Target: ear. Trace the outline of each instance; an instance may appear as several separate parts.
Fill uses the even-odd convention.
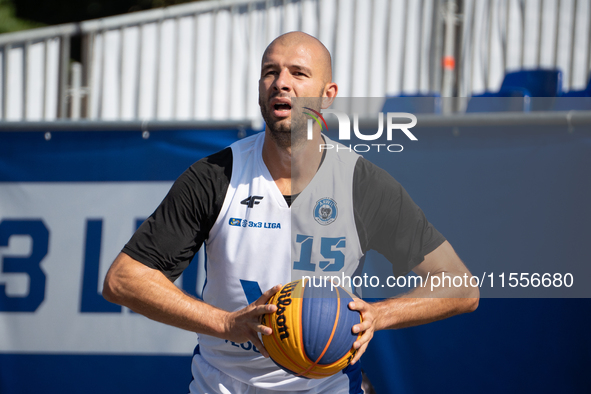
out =
[[[324,109],[329,108],[332,104],[337,95],[338,91],[338,86],[335,82],[330,82],[325,85],[321,108]]]
[[[259,107],[262,107],[261,103],[262,103],[261,97],[261,93],[263,88],[262,87],[262,79],[259,79],[258,84],[258,101]]]

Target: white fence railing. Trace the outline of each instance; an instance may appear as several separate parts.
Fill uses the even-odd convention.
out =
[[[440,55],[439,40],[443,27],[440,12],[441,0],[223,0],[193,3],[83,22],[75,26],[82,35],[82,69],[75,67],[71,78],[73,86],[60,89],[55,100],[59,103],[70,101],[69,112],[51,105],[52,115],[45,115],[43,120],[66,116],[111,120],[152,119],[260,119],[257,101],[260,63],[263,50],[273,38],[287,31],[301,30],[321,38],[333,55],[335,81],[339,83],[340,95],[354,97],[396,95],[402,92],[413,93],[438,91],[440,83]],[[20,103],[9,106],[2,114],[2,119],[39,119],[23,109],[29,97],[20,96],[13,85],[4,91],[4,98]],[[19,72],[18,81],[31,80],[29,69],[37,66],[25,55],[14,52],[14,47],[3,47],[10,57],[20,56],[20,63],[2,71],[7,81]],[[59,80],[58,85],[64,82],[62,66]]]
[[[34,29],[22,32],[2,34],[0,40],[0,120],[53,120],[59,117],[66,118],[67,106],[66,98],[68,94],[67,90],[68,66],[70,54],[70,37],[80,32],[76,24],[67,24],[46,28]]]
[[[318,37],[332,53],[335,79],[341,97],[376,97],[439,93],[442,89],[442,61],[446,2],[456,2],[458,7],[458,71],[453,94],[463,97],[498,88],[506,71],[528,68],[561,68],[564,73],[564,90],[582,89],[588,80],[591,54],[591,1],[585,0],[216,0],[186,4],[71,24],[0,35],[0,120],[50,120],[61,118],[104,120],[219,120],[260,119],[257,101],[260,63],[263,50],[273,38],[287,31],[301,30]],[[82,62],[69,64],[70,36],[82,34]]]
[[[429,92],[438,89],[438,60],[433,55],[433,46],[437,40],[436,28],[438,0],[411,1],[389,0],[358,1],[350,0],[268,0],[264,1],[226,1],[190,4],[145,14],[141,19],[133,15],[110,19],[110,23],[95,21],[83,23],[81,27],[90,50],[85,65],[90,95],[87,104],[87,116],[91,119],[252,119],[260,117],[257,101],[261,56],[266,46],[277,36],[288,31],[301,30],[318,37],[333,54],[334,78],[339,84],[340,95],[356,97],[377,97],[403,92]]]

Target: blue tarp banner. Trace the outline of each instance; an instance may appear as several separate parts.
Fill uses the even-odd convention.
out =
[[[591,135],[588,131],[546,128],[466,129],[416,129],[419,142],[405,143],[403,152],[365,156],[390,172],[404,186],[437,228],[444,234],[475,275],[493,274],[495,287],[481,290],[484,297],[477,312],[418,327],[377,333],[361,363],[379,393],[478,392],[551,392],[588,393],[590,387],[591,341],[587,335],[590,319],[588,240],[591,236]],[[0,393],[9,394],[38,392],[61,393],[181,393],[189,391],[191,354],[197,341],[196,335],[159,324],[104,300],[100,295],[103,278],[112,261],[141,221],[151,214],[176,178],[195,161],[226,146],[239,138],[239,130],[154,131],[145,139],[140,132],[53,132],[48,139],[45,132],[0,133]],[[560,293],[560,288],[509,287],[510,273],[572,273],[574,282],[571,293]],[[201,279],[192,264],[177,284],[190,293],[198,294]],[[365,265],[368,274],[388,272],[388,264],[372,253]],[[500,275],[505,274],[505,288],[500,287]],[[380,292],[363,296],[382,297]]]
[[[221,149],[238,139],[239,130],[154,131],[145,139],[140,132],[52,132],[0,133],[0,328],[0,393],[31,393],[42,387],[44,392],[112,392],[186,392],[190,381],[190,359],[198,337],[194,334],[160,324],[104,300],[100,294],[106,270],[140,223],[152,213],[177,177],[196,160]],[[193,264],[178,281],[179,286],[191,294],[198,293],[197,267]],[[172,371],[170,376],[150,372],[163,369]]]

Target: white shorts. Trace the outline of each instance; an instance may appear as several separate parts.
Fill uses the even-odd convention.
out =
[[[190,394],[272,394],[281,392],[275,390],[255,387],[237,380],[224,373],[212,366],[199,354],[195,354],[193,357],[192,369],[193,379],[190,385]],[[358,394],[363,393],[361,386],[361,374],[360,372],[358,382],[351,382],[348,375],[343,373],[338,373],[330,378],[324,383],[317,386],[310,390],[304,392],[308,394]]]

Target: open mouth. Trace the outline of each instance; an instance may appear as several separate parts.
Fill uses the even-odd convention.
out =
[[[291,105],[284,103],[278,103],[274,105],[274,109],[277,111],[287,111],[291,110]]]

